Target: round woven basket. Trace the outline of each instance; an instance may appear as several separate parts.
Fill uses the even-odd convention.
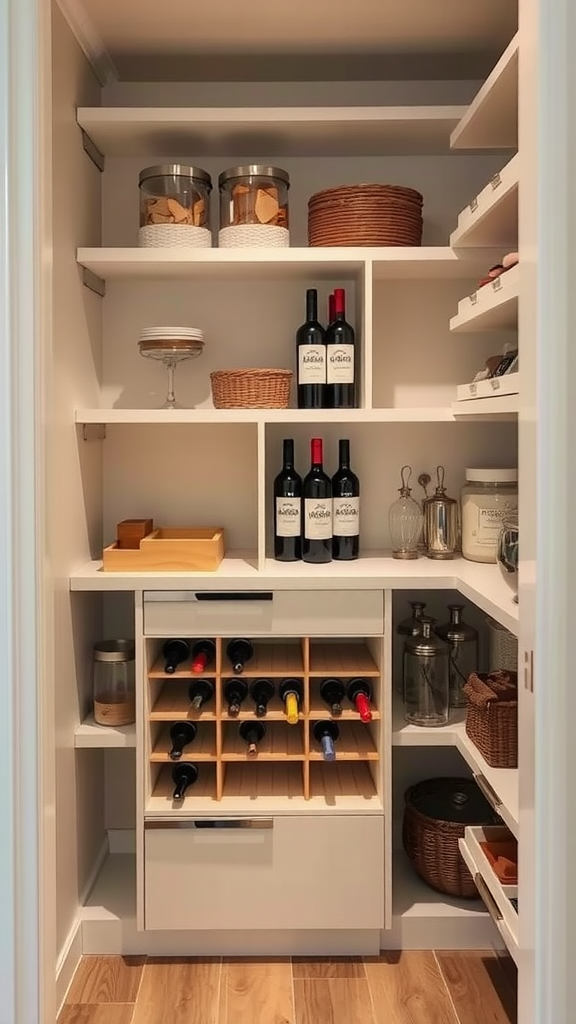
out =
[[[422,238],[422,195],[414,189],[391,185],[366,184],[354,186],[343,186],[321,191],[311,197],[308,204],[308,238],[310,246],[420,246]]]
[[[421,878],[434,889],[449,895],[462,898],[478,898],[478,893],[474,881],[463,860],[459,849],[458,840],[464,837],[466,826],[493,824],[498,819],[473,780],[464,778],[440,778],[422,782],[408,789],[405,795],[405,808],[403,826],[403,842],[405,851]],[[446,820],[445,814],[451,811],[455,820]]]
[[[215,408],[275,408],[286,409],[289,405],[290,389],[293,375],[292,371],[280,369],[263,369],[255,368],[214,371],[210,374],[213,400]]]

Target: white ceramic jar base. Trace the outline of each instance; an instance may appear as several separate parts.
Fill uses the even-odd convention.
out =
[[[158,225],[147,225],[139,228],[139,246],[157,248],[185,247],[206,248],[212,247],[212,235],[209,229],[190,225],[164,224]]]
[[[219,231],[218,242],[220,248],[250,247],[261,247],[280,248],[289,247],[290,241],[289,229],[275,225],[254,224],[252,225],[240,225],[223,228]]]

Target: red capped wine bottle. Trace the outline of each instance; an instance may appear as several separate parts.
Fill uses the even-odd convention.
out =
[[[173,724],[170,729],[170,736],[172,743],[172,747],[169,753],[170,760],[179,760],[182,755],[184,748],[195,740],[197,733],[197,727],[194,722],[186,721],[180,721]]]
[[[350,443],[348,439],[339,439],[339,468],[332,478],[333,510],[333,541],[332,550],[333,558],[339,560],[353,560],[359,558],[360,524],[360,485],[358,477],[350,468]]]
[[[311,442],[311,468],[303,483],[303,529],[302,558],[307,563],[323,563],[331,561],[332,555],[332,488],[330,479],[323,470],[323,444],[321,439],[315,437]]]
[[[323,701],[328,705],[333,716],[338,717],[342,714],[342,701],[345,695],[345,688],[343,684],[339,679],[331,678],[327,678],[322,681],[320,685],[320,695]]]
[[[274,483],[274,555],[277,560],[286,561],[293,561],[301,559],[302,544],[301,537],[301,510],[302,480],[294,468],[294,439],[283,439],[283,466],[281,471],[276,477]]]
[[[181,762],[173,767],[172,772],[172,779],[175,785],[173,793],[173,800],[179,800],[183,799],[187,789],[197,781],[198,775],[198,769],[196,765],[188,762]]]
[[[248,693],[248,685],[244,680],[234,679],[228,681],[224,688],[224,695],[228,705],[228,714],[232,717],[237,717],[241,709],[241,705],[246,698]]]
[[[198,710],[206,703],[213,699],[214,693],[214,685],[211,680],[203,679],[193,680],[189,688],[189,697],[192,707]]]
[[[335,742],[339,737],[339,729],[337,723],[330,721],[322,721],[314,723],[313,732],[314,739],[322,746],[323,758],[326,761],[333,761],[336,759]]]
[[[250,640],[240,638],[229,641],[227,648],[227,655],[232,665],[233,670],[235,674],[242,674],[245,664],[253,657],[253,646]]]
[[[255,713],[257,717],[264,717],[267,712],[267,705],[274,695],[274,686],[271,680],[266,678],[262,678],[254,681],[251,686],[250,690],[250,694],[255,704]]]
[[[251,757],[257,756],[258,752],[258,745],[264,737],[266,730],[264,723],[260,722],[254,722],[246,721],[241,723],[239,730],[240,737],[247,743],[247,755]]]
[[[190,645],[187,640],[179,639],[173,639],[165,642],[163,649],[163,657],[165,661],[165,672],[169,674],[173,674],[179,664],[188,659],[190,655]]]
[[[298,408],[319,409],[324,407],[326,387],[326,355],[325,332],[318,320],[317,289],[308,289],[306,293],[306,321],[298,330],[296,335],[297,355]]]
[[[193,646],[192,651],[192,658],[191,671],[196,674],[202,674],[208,665],[215,660],[216,646],[214,641],[210,639],[198,640]]]
[[[326,403],[328,408],[355,408],[355,338],[353,329],[345,318],[345,289],[336,289],[334,293],[334,319],[326,331],[327,376]]]
[[[360,678],[356,678],[351,680],[348,685],[347,692],[348,699],[353,703],[357,710],[362,721],[368,722],[372,720],[372,713],[370,703],[372,693],[370,684],[366,679]]]

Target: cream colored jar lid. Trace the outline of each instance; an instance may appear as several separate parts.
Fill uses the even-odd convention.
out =
[[[465,472],[466,481],[470,481],[484,483],[514,483],[518,481],[518,469],[483,469],[467,468]]]

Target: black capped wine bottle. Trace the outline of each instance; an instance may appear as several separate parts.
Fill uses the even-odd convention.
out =
[[[254,722],[246,721],[241,723],[239,730],[240,737],[247,743],[247,755],[251,757],[257,756],[258,752],[258,745],[264,737],[266,730],[264,723],[260,722]]]
[[[372,720],[372,711],[370,706],[370,702],[372,695],[371,687],[368,681],[363,678],[355,678],[350,681],[347,688],[347,694],[348,698],[354,705],[359,714],[361,720],[366,723]]]
[[[198,769],[195,764],[187,762],[181,762],[173,766],[172,773],[172,779],[175,785],[173,796],[173,800],[182,800],[188,788],[196,782],[198,777]]]
[[[334,319],[326,331],[327,382],[326,391],[326,403],[328,408],[355,408],[355,339],[354,330],[345,318],[345,289],[336,289],[334,293]]]
[[[288,724],[297,725],[299,718],[299,710],[303,697],[303,687],[300,680],[291,678],[286,678],[281,682],[279,690],[279,695],[285,706],[285,712]]]
[[[192,658],[191,671],[195,674],[202,674],[208,665],[215,661],[216,647],[215,642],[210,639],[203,639],[196,642],[192,648]]]
[[[251,686],[250,690],[250,694],[255,704],[255,713],[257,717],[262,717],[266,716],[268,704],[274,695],[274,685],[270,679],[262,678],[254,681]]]
[[[335,743],[339,737],[339,729],[337,723],[330,721],[319,721],[314,724],[313,729],[313,733],[314,739],[322,746],[323,759],[326,761],[334,761],[336,758]]]
[[[189,688],[189,697],[192,707],[198,710],[206,703],[210,701],[214,696],[214,685],[211,680],[203,679],[193,680]]]
[[[228,705],[228,714],[232,717],[237,717],[241,709],[241,705],[246,698],[248,693],[248,684],[243,680],[238,679],[228,680],[224,688],[224,695]]]
[[[235,674],[242,674],[245,664],[253,657],[253,646],[250,640],[239,638],[229,641],[227,648],[227,655],[232,665]]]
[[[170,760],[180,760],[185,747],[192,743],[195,739],[197,734],[197,727],[194,722],[186,721],[180,721],[173,724],[170,729],[170,736],[172,743],[172,747],[169,753]]]
[[[339,679],[331,678],[327,678],[322,681],[320,685],[320,695],[322,699],[330,708],[331,714],[336,717],[342,715],[342,701],[345,695],[345,688],[343,684]]]
[[[188,641],[181,639],[173,639],[165,642],[163,649],[163,657],[165,661],[165,672],[169,674],[173,674],[179,664],[188,659],[190,655],[190,645]]]
[[[274,555],[277,560],[286,561],[295,561],[301,559],[302,552],[301,529],[301,509],[302,479],[294,469],[294,439],[283,439],[283,466],[281,471],[276,477],[274,483]]]
[[[317,289],[308,289],[306,293],[306,321],[298,330],[296,335],[297,357],[298,407],[306,409],[320,409],[324,407],[326,387],[326,355],[325,332],[318,320]]]
[[[333,535],[332,554],[334,559],[341,560],[353,560],[359,558],[360,530],[360,488],[359,477],[350,469],[350,443],[348,439],[339,439],[339,468],[332,478],[333,510]]]
[[[321,439],[314,437],[311,441],[311,468],[303,483],[303,530],[302,557],[305,562],[314,563],[323,563],[331,561],[332,555],[332,489],[330,479],[323,470],[323,444]]]

